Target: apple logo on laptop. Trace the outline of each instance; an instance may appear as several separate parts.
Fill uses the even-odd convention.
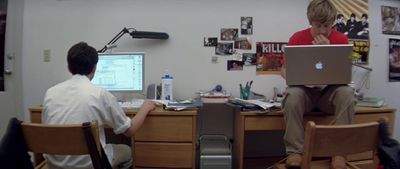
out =
[[[323,63],[320,61],[315,64],[315,68],[318,70],[322,70],[323,68]]]

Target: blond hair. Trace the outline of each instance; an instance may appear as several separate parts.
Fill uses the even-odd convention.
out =
[[[328,0],[312,0],[308,6],[307,11],[307,16],[310,23],[314,21],[315,22],[324,23],[328,21],[334,21],[337,14],[337,10],[333,4]]]

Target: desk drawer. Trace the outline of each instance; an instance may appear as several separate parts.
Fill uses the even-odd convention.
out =
[[[31,115],[30,113],[31,117],[31,122],[34,123],[41,123],[41,111],[31,111]]]
[[[193,116],[148,116],[145,121],[143,125],[137,132],[135,135],[135,141],[157,141],[178,142],[193,142],[193,138],[194,120]]]
[[[134,160],[135,166],[140,167],[155,167],[176,168],[192,168],[193,164],[193,157],[194,153],[192,151],[192,143],[150,143],[136,142],[134,149],[135,154],[134,155]]]

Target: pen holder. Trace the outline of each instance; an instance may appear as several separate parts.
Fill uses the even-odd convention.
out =
[[[249,99],[250,92],[250,88],[241,88],[240,91],[240,99],[247,100]]]

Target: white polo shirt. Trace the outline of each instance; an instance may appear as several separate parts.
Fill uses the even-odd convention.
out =
[[[97,121],[99,126],[99,134],[101,143],[110,162],[113,156],[112,146],[106,146],[104,130],[104,125],[106,124],[111,127],[116,134],[124,133],[131,125],[131,119],[127,117],[114,96],[104,89],[91,83],[87,76],[80,75],[74,75],[72,78],[56,85],[47,90],[43,104],[42,123],[47,124],[81,124],[84,122]],[[49,167],[54,168],[67,168],[72,169],[93,168],[90,157],[89,155],[74,156],[44,155]]]

